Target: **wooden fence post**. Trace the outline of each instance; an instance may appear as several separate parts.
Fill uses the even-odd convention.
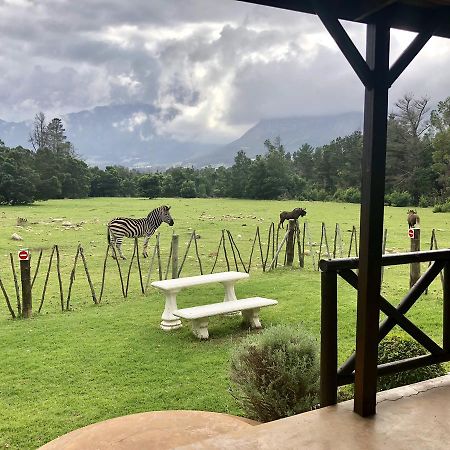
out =
[[[287,266],[291,266],[293,265],[294,255],[294,240],[295,224],[295,220],[289,220],[288,227],[288,234],[286,244],[286,264]]]
[[[420,228],[410,228],[408,232],[412,234],[410,246],[410,251],[413,252],[420,251]],[[417,282],[420,277],[420,263],[416,262],[410,264],[410,282],[409,284],[410,288]]]
[[[29,255],[28,251],[26,259],[20,255],[25,251],[19,251],[20,267],[21,278],[22,294],[22,318],[30,318],[32,314],[32,299],[31,276],[31,272]]]
[[[178,235],[173,234],[172,237],[172,279],[177,278],[178,278],[178,255],[179,243],[179,239]]]

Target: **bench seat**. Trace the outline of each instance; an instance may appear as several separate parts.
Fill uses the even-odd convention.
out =
[[[202,275],[187,277],[165,280],[152,282],[151,285],[164,292],[171,291],[178,291],[184,288],[189,287],[218,282],[224,283],[231,282],[236,282],[236,281],[249,278],[249,274],[241,272],[234,272],[225,272]]]
[[[261,307],[276,305],[278,303],[276,300],[259,297],[252,297],[243,299],[233,300],[217,303],[174,310],[173,314],[178,317],[192,321],[192,328],[194,335],[201,339],[208,339],[209,335],[208,328],[208,317],[241,311],[245,321],[249,324],[252,329],[261,328],[261,324],[259,320],[258,312]]]

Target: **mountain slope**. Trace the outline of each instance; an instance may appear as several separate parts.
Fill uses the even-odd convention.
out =
[[[314,147],[327,144],[339,136],[345,136],[362,129],[363,115],[358,112],[351,112],[334,115],[313,116],[267,119],[262,120],[249,130],[240,138],[208,155],[194,159],[197,166],[222,163],[227,165],[232,164],[236,153],[241,149],[245,151],[247,155],[252,158],[264,152],[264,142],[267,138],[272,140],[279,137],[286,151],[294,152],[302,145],[306,143]]]
[[[76,153],[89,164],[103,166],[116,164],[131,167],[161,167],[178,164],[185,160],[214,150],[217,146],[200,144],[193,142],[181,142],[166,136],[162,136],[157,133],[152,120],[158,112],[152,106],[145,104],[134,104],[132,105],[113,105],[96,107],[92,109],[68,114],[62,117],[66,130],[68,140],[74,145]],[[0,121],[0,137],[6,145],[12,147],[20,145],[30,149],[29,136],[32,127],[32,121],[16,123]]]
[[[292,152],[297,150],[302,144],[307,143],[313,146],[319,146],[327,143],[339,136],[345,136],[361,128],[362,114],[354,112],[330,116],[313,116],[270,119],[262,120],[235,141],[223,146],[206,145],[193,142],[181,142],[167,136],[162,136],[157,133],[153,120],[157,115],[157,111],[149,104],[133,104],[131,105],[113,105],[96,107],[90,110],[67,114],[63,119],[68,139],[74,145],[76,153],[84,159],[88,164],[102,167],[116,164],[131,167],[158,167],[162,168],[178,164],[193,165],[199,167],[207,165],[231,165],[237,152],[242,149],[252,158],[264,152],[264,140],[279,137],[286,150]],[[20,145],[30,149],[29,137],[33,121],[14,123],[0,120],[0,138],[8,146],[12,147]]]

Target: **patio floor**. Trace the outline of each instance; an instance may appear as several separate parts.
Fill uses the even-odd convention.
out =
[[[362,449],[366,450],[377,449],[413,450],[450,448],[450,374],[440,378],[379,393],[377,397],[377,413],[375,417],[363,419],[353,412],[353,400],[348,402],[264,424],[260,424],[240,418],[214,413],[191,411],[172,411],[144,413],[113,419],[76,430],[53,441],[42,448],[47,450],[90,449],[150,449],[232,450],[301,449]]]
[[[377,397],[377,413],[374,417],[365,419],[352,412],[353,401],[344,402],[340,404],[254,427],[248,431],[219,436],[192,445],[179,447],[185,449],[231,449],[260,449],[334,449],[362,449],[366,450],[377,449],[409,450],[436,449],[450,449],[450,374],[436,379],[379,393]]]

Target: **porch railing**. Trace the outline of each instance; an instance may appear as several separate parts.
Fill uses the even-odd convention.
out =
[[[430,262],[429,267],[396,307],[392,306],[381,294],[379,298],[379,309],[388,317],[379,324],[378,343],[386,336],[394,326],[398,325],[424,347],[430,354],[379,365],[377,369],[377,376],[396,373],[446,361],[450,361],[450,250],[441,250],[384,255],[382,259],[382,266],[388,266],[424,262]],[[338,357],[337,314],[338,300],[337,279],[338,275],[354,288],[358,289],[358,274],[353,270],[358,268],[359,258],[347,258],[331,260],[321,260],[319,264],[321,271],[321,357],[320,402],[322,407],[337,404],[337,391],[339,386],[353,383],[355,378],[355,354],[351,355],[338,369]],[[439,345],[408,319],[404,316],[443,269],[444,273],[443,284],[443,317],[442,346]]]

